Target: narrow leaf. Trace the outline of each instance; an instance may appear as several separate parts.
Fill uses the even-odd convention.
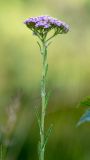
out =
[[[53,42],[51,41],[46,43],[46,47],[47,47]]]
[[[47,107],[50,95],[51,95],[51,91],[49,91],[46,96],[45,105]]]
[[[40,44],[37,40],[37,43],[40,49],[41,55],[42,53],[42,49]]]
[[[35,107],[34,111],[35,109],[35,113],[37,120],[39,128],[41,128],[40,120],[40,116],[36,107]]]
[[[49,128],[46,133],[45,140],[43,148],[45,148],[46,145],[51,134],[53,127],[52,123],[51,126]]]

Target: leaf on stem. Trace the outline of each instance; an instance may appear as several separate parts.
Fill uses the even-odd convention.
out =
[[[53,41],[48,42],[47,40],[46,45],[47,48],[52,42]]]
[[[38,111],[36,107],[35,107],[34,111],[35,109],[35,113],[37,120],[39,128],[40,129],[41,129],[40,116]]]
[[[43,147],[44,149],[46,145],[51,134],[53,128],[53,124],[51,124],[51,125],[47,131],[45,137],[45,139]]]
[[[42,49],[42,48],[39,42],[37,40],[37,43],[40,49],[41,54],[43,54]]]
[[[47,107],[50,95],[51,95],[51,91],[49,91],[46,96],[45,105]]]

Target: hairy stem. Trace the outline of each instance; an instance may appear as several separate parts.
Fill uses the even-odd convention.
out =
[[[45,137],[44,126],[46,108],[46,92],[45,88],[46,84],[46,72],[47,58],[47,48],[44,40],[42,43],[42,48],[43,46],[42,51],[42,73],[41,88],[41,96],[42,102],[41,117],[41,121],[40,136],[40,160],[44,160],[44,155],[45,149],[44,145],[45,141]]]

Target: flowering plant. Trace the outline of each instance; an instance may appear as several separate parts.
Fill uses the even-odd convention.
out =
[[[69,31],[69,27],[65,22],[61,21],[58,20],[49,16],[38,16],[40,17],[36,17],[28,18],[28,19],[24,21],[24,23],[28,28],[32,30],[34,35],[36,35],[39,39],[41,43],[38,42],[38,43],[42,57],[42,71],[41,88],[41,96],[42,104],[40,118],[38,115],[40,114],[36,113],[39,126],[40,132],[40,140],[38,150],[39,156],[39,160],[44,160],[45,147],[52,129],[52,124],[50,127],[47,132],[46,134],[45,132],[44,125],[46,110],[48,103],[49,94],[46,93],[46,78],[48,69],[47,56],[47,48],[50,44],[51,43],[50,40],[54,37],[59,34],[67,33]],[[50,37],[48,37],[48,33],[52,30],[54,31]]]

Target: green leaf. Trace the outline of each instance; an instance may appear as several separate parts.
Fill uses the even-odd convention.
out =
[[[40,118],[40,116],[36,107],[35,108],[34,107],[35,113],[37,120],[38,124],[40,130],[41,127]]]
[[[53,42],[51,41],[46,43],[46,47],[47,47]]]
[[[53,127],[52,123],[51,125],[47,131],[45,136],[45,140],[43,148],[45,148],[46,145],[51,134]]]
[[[48,104],[49,98],[51,94],[51,91],[49,91],[46,96],[45,101],[45,105],[47,108]]]
[[[39,42],[37,40],[37,43],[40,49],[41,54],[43,54],[42,49],[42,48]]]
[[[81,117],[78,123],[77,122],[77,126],[79,126],[84,123],[86,122],[90,122],[90,109],[87,109],[83,115]]]
[[[90,96],[85,97],[80,103],[79,103],[77,107],[81,107],[82,106],[86,107],[90,106]]]

